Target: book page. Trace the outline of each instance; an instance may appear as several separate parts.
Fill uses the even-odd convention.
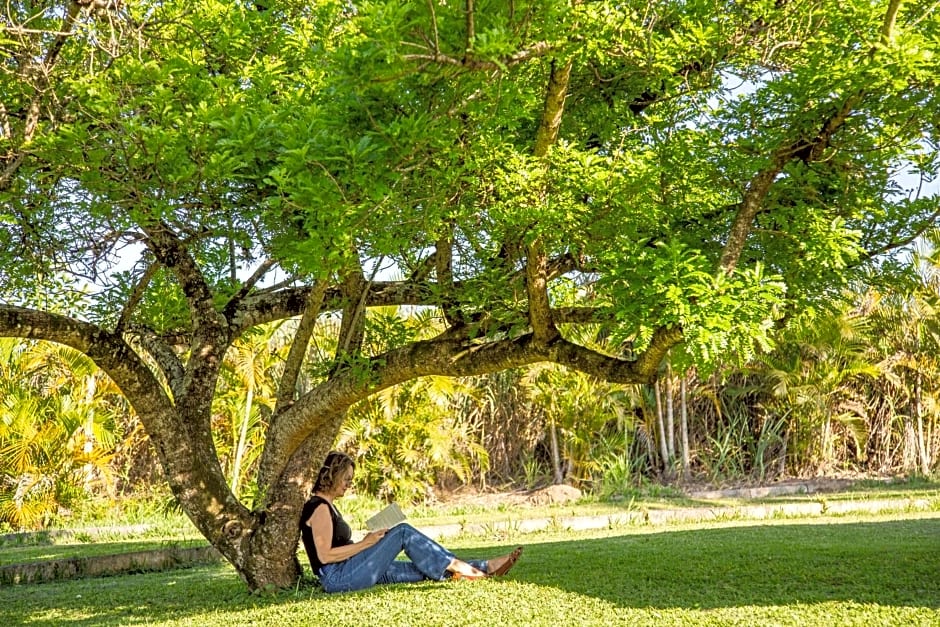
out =
[[[393,502],[366,521],[366,528],[370,531],[385,528],[390,528],[406,519],[406,517],[400,508],[397,503]]]

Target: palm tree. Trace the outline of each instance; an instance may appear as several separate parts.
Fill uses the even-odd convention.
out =
[[[92,459],[96,458],[95,452],[101,450],[111,451],[118,443],[120,436],[118,424],[118,417],[128,414],[129,408],[125,399],[115,384],[85,355],[62,345],[46,346],[49,350],[47,368],[55,377],[55,385],[63,402],[75,415],[75,419],[80,425],[73,436],[75,440],[74,446],[81,448],[82,453]],[[97,480],[104,480],[110,493],[112,489],[111,470],[89,460],[81,471],[84,487],[88,492]],[[61,412],[67,413],[64,406]]]
[[[277,379],[276,369],[283,364],[287,345],[279,335],[280,324],[258,328],[234,342],[226,355],[223,371],[223,379],[227,388],[226,392],[218,397],[217,410],[228,418],[227,423],[230,427],[231,491],[238,496],[241,482],[253,457],[260,453],[257,446],[263,427],[263,412],[273,410],[276,399],[274,386]]]
[[[843,442],[852,442],[857,459],[864,460],[869,430],[869,418],[864,408],[866,399],[861,382],[878,378],[882,372],[881,364],[871,348],[868,319],[858,311],[844,309],[831,314],[818,316],[807,314],[793,321],[776,351],[759,359],[761,366],[755,373],[763,383],[766,394],[765,410],[778,417],[786,416],[788,425],[786,439],[789,457],[799,469],[814,471],[831,467],[836,461],[836,429],[837,425],[846,438]]]
[[[937,247],[940,233],[933,231],[928,239],[917,246],[912,261],[916,279],[909,291],[892,293],[884,297],[873,292],[868,296],[871,301],[872,316],[880,331],[877,336],[891,375],[883,384],[891,389],[892,410],[899,410],[902,424],[900,465],[902,469],[927,474],[933,465],[936,455],[937,442],[934,436],[940,412],[940,294],[940,251]]]
[[[545,411],[547,435],[549,439],[554,483],[562,483],[567,476],[582,484],[590,484],[601,469],[595,454],[595,446],[604,432],[613,429],[620,431],[626,428],[623,424],[625,416],[632,415],[632,397],[625,386],[601,382],[581,372],[569,370],[553,365],[541,365],[530,368],[528,380],[534,391],[533,398]],[[629,407],[623,401],[630,398]]]
[[[49,344],[0,339],[0,390],[3,400],[0,404],[0,520],[18,528],[42,525],[50,519],[60,507],[68,506],[100,484],[111,486],[110,454],[119,437],[116,418],[126,407],[120,395],[116,394],[110,381],[85,358],[69,348]]]
[[[367,493],[387,499],[419,501],[429,497],[429,488],[451,475],[464,484],[471,480],[474,468],[485,472],[488,461],[486,449],[481,445],[479,425],[467,419],[467,414],[456,411],[457,399],[471,392],[464,381],[442,377],[426,377],[384,390],[350,409],[337,446],[352,453],[357,462],[357,487]]]

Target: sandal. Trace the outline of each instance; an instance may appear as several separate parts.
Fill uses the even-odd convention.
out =
[[[502,564],[491,572],[488,573],[488,576],[501,576],[507,574],[512,567],[513,567],[520,557],[524,548],[520,546],[513,550],[512,552]]]

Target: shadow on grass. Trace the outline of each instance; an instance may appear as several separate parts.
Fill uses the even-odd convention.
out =
[[[834,601],[883,606],[940,609],[940,517],[881,522],[807,524],[795,523],[730,526],[700,530],[636,530],[610,537],[527,544],[525,555],[508,578],[527,588],[534,586],[549,605],[552,601],[550,587],[571,594],[594,598],[618,608],[680,608],[700,610],[754,606],[789,606]],[[84,625],[152,623],[177,620],[193,624],[215,616],[221,625],[235,617],[248,617],[260,610],[277,614],[296,611],[293,605],[303,602],[306,613],[320,605],[351,613],[378,594],[401,605],[416,605],[450,585],[462,592],[473,588],[502,599],[508,608],[523,588],[499,583],[469,584],[423,584],[391,587],[348,595],[324,595],[308,586],[271,597],[252,597],[229,566],[213,566],[177,571],[0,588],[0,624],[53,624]],[[458,550],[460,555],[493,555],[504,549],[490,546]]]
[[[706,609],[726,607],[807,604],[829,601],[844,601],[882,606],[940,608],[940,518],[883,522],[804,524],[764,524],[699,530],[633,534],[595,540],[542,544],[532,547],[517,576],[530,582],[592,596],[625,607],[676,607]]]

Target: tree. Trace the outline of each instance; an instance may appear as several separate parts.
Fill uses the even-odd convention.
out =
[[[429,2],[189,2],[138,0],[118,3],[83,0],[55,3],[9,2],[0,35],[0,269],[0,334],[64,343],[91,357],[120,386],[150,435],[175,497],[196,526],[253,588],[290,585],[298,578],[296,518],[323,455],[335,439],[349,406],[383,389],[422,376],[468,376],[549,361],[616,383],[650,383],[667,351],[707,366],[764,343],[775,318],[814,302],[914,239],[937,219],[937,196],[904,195],[891,175],[902,168],[928,178],[937,170],[938,16],[932,3],[850,1],[832,5],[797,0],[624,2],[616,4],[573,0]],[[215,450],[209,423],[223,359],[230,345],[256,325],[300,317],[269,420],[251,509],[232,494]],[[388,305],[432,308],[446,329],[430,339],[398,328],[375,354],[364,341],[367,309]],[[56,314],[25,299],[33,286],[62,273],[98,286],[89,316]],[[301,377],[313,329],[328,312],[341,317],[331,363]],[[617,353],[605,354],[573,341],[572,327],[587,322],[604,325]],[[73,285],[45,293],[53,301]],[[115,267],[134,254],[136,265]],[[389,266],[404,278],[387,280]]]
[[[837,440],[851,442],[855,458],[865,460],[870,426],[866,409],[865,382],[876,379],[883,375],[883,367],[871,345],[869,320],[856,311],[844,311],[823,316],[803,315],[790,327],[786,345],[762,359],[757,378],[764,381],[766,395],[764,425],[768,418],[785,419],[787,427],[784,437],[786,455],[805,467],[793,469],[800,472],[831,468],[837,461],[849,456],[835,454]],[[754,459],[762,468],[764,459]]]
[[[901,449],[901,467],[904,471],[928,474],[936,458],[930,435],[936,431],[939,380],[937,355],[940,348],[940,329],[937,324],[938,298],[940,294],[940,274],[937,255],[938,232],[932,230],[915,249],[911,264],[915,279],[908,288],[883,295],[876,292],[867,294],[873,320],[877,330],[878,346],[886,357],[884,361],[887,376],[880,383],[876,398],[880,402],[887,400],[897,411],[902,426],[900,443],[893,442],[893,429],[882,428],[876,438],[883,446],[875,452],[880,459],[894,461],[884,450]]]
[[[529,383],[533,388],[533,398],[541,407],[544,413],[554,485],[561,484],[568,478],[581,485],[587,484],[596,473],[595,453],[594,449],[597,439],[604,433],[607,423],[618,422],[624,412],[624,402],[625,390],[594,380],[580,372],[572,372],[549,365],[533,368]]]
[[[464,484],[470,481],[474,464],[485,472],[487,465],[486,450],[475,440],[472,423],[455,410],[454,399],[467,389],[456,379],[440,377],[426,377],[386,389],[351,409],[347,423],[340,433],[339,447],[353,451],[357,466],[356,485],[368,493],[390,500],[412,502],[428,498],[436,481],[452,476]]]

